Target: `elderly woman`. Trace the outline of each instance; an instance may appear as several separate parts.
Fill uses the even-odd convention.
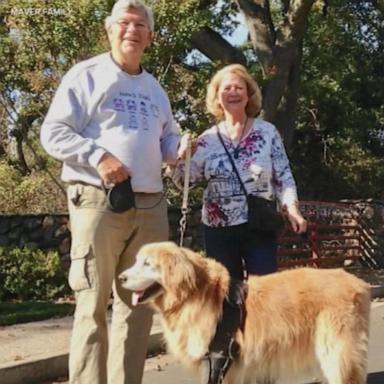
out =
[[[299,212],[296,186],[290,168],[288,159],[279,133],[273,125],[257,117],[261,107],[261,96],[259,87],[244,67],[238,64],[232,64],[225,67],[215,74],[208,86],[206,101],[208,111],[217,119],[218,123],[206,131],[198,138],[196,150],[191,160],[191,185],[206,180],[207,184],[204,192],[202,214],[205,248],[207,255],[217,260],[226,266],[232,277],[243,279],[244,267],[247,274],[255,274],[260,275],[275,272],[277,268],[277,252],[276,232],[263,230],[248,232],[248,208],[246,194],[255,195],[270,200],[277,200],[281,208],[285,213],[295,233],[306,232],[306,221]],[[184,172],[184,162],[179,160],[174,175],[174,180],[179,183]],[[229,155],[234,163],[235,171]]]
[[[307,224],[299,211],[296,187],[289,165],[288,159],[279,133],[273,125],[257,117],[261,108],[261,94],[258,86],[243,66],[236,64],[225,66],[215,74],[208,86],[206,101],[208,111],[217,119],[218,123],[206,131],[198,138],[190,166],[190,181],[192,185],[206,180],[203,201],[202,214],[205,248],[207,256],[215,259],[225,265],[233,279],[231,286],[249,274],[263,275],[277,271],[277,231],[267,227],[267,217],[260,217],[262,227],[250,230],[247,195],[252,195],[263,198],[262,202],[277,201],[289,220],[293,230],[297,233],[305,232]],[[210,348],[210,354],[205,365],[206,382],[216,383],[226,371],[238,350],[238,345],[234,341],[233,336],[241,321],[241,304],[238,306],[224,302],[223,314]],[[184,174],[185,162],[179,159],[172,179],[180,186]],[[187,138],[186,134],[181,141],[179,153],[180,158],[184,157]],[[238,297],[229,299],[238,303]]]

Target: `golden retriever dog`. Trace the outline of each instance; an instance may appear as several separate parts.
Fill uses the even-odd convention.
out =
[[[258,383],[273,383],[280,379],[291,382],[305,375],[321,375],[322,383],[337,384],[362,384],[366,382],[366,372],[370,302],[370,292],[367,283],[340,269],[325,269],[299,268],[262,276],[251,276],[248,281],[248,293],[245,301],[246,313],[244,328],[237,331],[236,338],[241,348],[240,355],[232,364],[225,378],[225,384]],[[230,277],[224,266],[217,262],[168,241],[144,245],[138,253],[135,264],[120,275],[120,280],[124,288],[132,290],[132,304],[149,303],[161,314],[165,338],[170,352],[183,363],[198,367],[207,352],[222,312],[222,304],[228,292]]]

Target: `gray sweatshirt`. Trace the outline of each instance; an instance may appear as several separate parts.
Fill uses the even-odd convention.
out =
[[[126,73],[113,61],[109,53],[105,53],[80,63],[71,68],[64,77],[57,91],[41,129],[41,142],[46,151],[55,158],[63,162],[62,180],[67,182],[78,181],[100,186],[101,180],[96,168],[99,161],[105,152],[109,152],[117,158],[127,167],[132,179],[132,187],[135,192],[153,193],[162,191],[161,162],[174,163],[176,159],[176,152],[179,141],[179,130],[173,118],[169,100],[165,92],[155,78],[144,70],[139,75],[133,76]]]

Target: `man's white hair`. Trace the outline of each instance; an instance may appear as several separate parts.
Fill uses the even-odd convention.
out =
[[[141,0],[118,0],[114,5],[112,9],[111,14],[105,20],[105,29],[109,29],[112,24],[117,21],[120,16],[131,8],[135,8],[144,11],[150,30],[154,32],[154,19],[152,9],[148,6]]]

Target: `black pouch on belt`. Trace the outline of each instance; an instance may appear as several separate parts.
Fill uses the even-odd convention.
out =
[[[110,210],[117,213],[121,213],[129,210],[130,209],[135,207],[134,193],[132,189],[131,182],[131,178],[129,177],[124,181],[115,185],[111,188],[105,190],[107,197],[107,203]]]

